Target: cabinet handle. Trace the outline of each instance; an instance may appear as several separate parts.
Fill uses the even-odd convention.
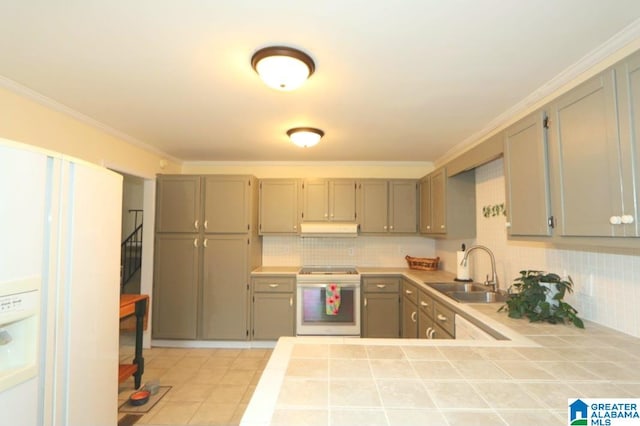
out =
[[[389,225],[389,230],[393,230],[394,228],[392,224],[390,227]]]
[[[194,227],[197,231],[199,228],[199,222],[200,221],[196,220],[194,222]]]
[[[409,290],[405,290],[405,294],[409,295],[413,294],[413,291]]]
[[[208,228],[208,220],[205,220],[203,223],[204,229],[207,230]]]
[[[205,249],[206,248],[208,247],[208,239],[205,238],[203,241],[203,245]]]
[[[411,318],[412,322],[417,322],[417,311],[416,313],[415,311],[411,313]]]
[[[386,285],[384,284],[377,284],[376,287],[380,289],[386,288]]]
[[[270,289],[271,288],[275,288],[279,287],[279,284],[275,284],[276,283],[272,284],[269,284]]]
[[[429,306],[428,303],[424,302],[425,301],[420,301],[421,306],[423,307],[427,307]]]
[[[446,322],[447,321],[447,317],[441,314],[438,314],[437,317],[438,320],[442,322]]]
[[[425,229],[430,230],[431,228],[431,226],[429,225],[425,227],[427,228]]]
[[[291,308],[293,305],[293,299],[291,296],[289,302]]]
[[[195,238],[193,244],[196,249],[198,246],[198,238]]]
[[[440,228],[443,229],[445,228],[445,225],[440,225]]]
[[[383,226],[383,228],[386,232],[387,229],[387,226],[385,226],[387,225]]]
[[[434,329],[432,329],[430,335],[429,339],[435,339],[436,337],[436,330]]]
[[[326,218],[328,218],[328,213],[325,213],[324,216]]]
[[[293,230],[297,230],[297,225],[294,225],[293,228]]]
[[[621,218],[622,223],[625,224],[630,224],[634,223],[634,217],[631,215],[623,215]]]
[[[368,303],[368,300],[365,296],[364,302],[364,306],[367,307]]]
[[[425,337],[428,339],[432,338],[431,337],[430,334],[432,330],[432,327],[431,327],[427,328],[427,329],[425,333]]]
[[[613,225],[618,225],[622,223],[622,218],[619,216],[611,216],[609,220],[610,224]]]

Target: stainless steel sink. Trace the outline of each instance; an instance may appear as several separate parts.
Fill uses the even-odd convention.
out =
[[[493,292],[491,287],[475,283],[443,282],[438,283],[424,283],[441,293],[459,302],[466,303],[496,303],[505,302],[509,298],[508,294],[501,292]]]
[[[440,292],[459,292],[482,291],[486,291],[490,290],[489,288],[476,283],[458,283],[449,282],[445,283],[424,283],[431,287]]]
[[[509,298],[508,294],[503,293],[499,292],[483,291],[476,291],[464,292],[453,291],[444,293],[460,302],[467,303],[489,303],[504,302]]]

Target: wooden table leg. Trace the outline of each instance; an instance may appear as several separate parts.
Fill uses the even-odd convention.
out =
[[[135,388],[138,389],[141,385],[142,376],[144,372],[143,343],[143,330],[144,326],[143,324],[147,306],[147,299],[145,298],[136,302],[135,308],[136,324],[135,347],[135,355],[133,363],[137,365],[137,369],[134,375],[134,380]]]

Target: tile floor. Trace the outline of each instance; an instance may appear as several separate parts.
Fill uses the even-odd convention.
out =
[[[173,388],[146,414],[137,422],[135,426],[168,425],[176,426],[185,425],[199,425],[203,426],[224,425],[238,425],[272,351],[271,349],[193,349],[171,348],[152,348],[144,351],[145,367],[143,382],[157,378],[162,386],[169,385]],[[119,385],[118,406],[125,402],[134,389],[133,377]],[[131,346],[121,344],[121,362],[131,362],[133,350]]]

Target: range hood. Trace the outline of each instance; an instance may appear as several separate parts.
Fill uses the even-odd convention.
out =
[[[358,223],[342,222],[303,222],[300,226],[300,233],[301,237],[357,237]]]

